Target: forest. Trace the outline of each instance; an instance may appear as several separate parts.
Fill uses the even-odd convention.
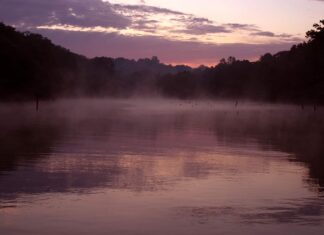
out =
[[[40,35],[29,32],[20,32],[10,26],[0,23],[0,62],[1,66],[0,85],[0,101],[19,101],[35,99],[35,97],[42,99],[52,99],[64,97],[129,97],[137,95],[152,96],[159,95],[167,97],[186,99],[202,98],[225,99],[233,99],[237,100],[246,99],[260,101],[277,102],[324,104],[324,19],[317,24],[314,24],[314,28],[307,32],[305,42],[293,46],[290,50],[272,54],[268,53],[260,57],[258,61],[238,60],[231,56],[226,59],[222,59],[217,65],[210,67],[200,67],[194,69],[184,65],[172,66],[161,63],[157,57],[134,60],[122,58],[97,57],[91,59],[54,44],[48,39]]]

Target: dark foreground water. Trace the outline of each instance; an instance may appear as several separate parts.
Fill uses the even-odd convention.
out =
[[[308,107],[257,105],[206,102],[119,100],[71,100],[52,103],[41,103],[39,113],[34,112],[34,104],[18,105],[0,105],[0,234],[7,235],[16,234],[48,235],[67,234],[71,235],[94,234],[134,235],[261,234],[303,234],[322,235],[324,230],[324,110]]]

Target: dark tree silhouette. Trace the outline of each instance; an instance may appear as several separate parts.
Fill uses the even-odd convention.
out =
[[[22,33],[9,26],[0,23],[0,62],[1,66],[0,87],[0,99],[39,99],[67,96],[129,96],[135,94],[152,94],[158,91],[167,96],[182,98],[195,98],[203,95],[215,98],[224,98],[264,100],[274,102],[294,102],[302,104],[309,103],[313,105],[324,102],[324,19],[317,24],[314,24],[314,28],[306,33],[306,41],[294,46],[288,51],[283,51],[273,55],[269,53],[262,55],[258,61],[252,62],[245,60],[239,60],[231,56],[226,59],[221,59],[217,65],[209,68],[202,66],[196,69],[181,65],[177,66],[165,65],[156,57],[134,60],[122,58],[113,59],[104,57],[89,59],[83,56],[75,54],[66,49],[55,45],[49,40],[40,35],[28,32]]]
[[[313,25],[314,29],[311,30],[306,33],[306,37],[309,38],[310,41],[319,40],[323,40],[324,36],[324,20],[321,20],[318,25],[317,23]]]

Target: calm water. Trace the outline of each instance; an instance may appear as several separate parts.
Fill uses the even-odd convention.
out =
[[[170,101],[116,100],[72,100],[63,102],[41,103],[39,113],[34,112],[34,104],[0,106],[0,235],[25,234],[41,235],[74,234],[158,235],[223,234],[324,234],[324,114],[321,108],[314,112],[312,107],[283,106],[255,105],[226,103]]]

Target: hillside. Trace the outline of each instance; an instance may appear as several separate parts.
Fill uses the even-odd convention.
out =
[[[90,59],[72,52],[62,47],[55,45],[48,39],[38,34],[27,32],[18,32],[14,28],[0,23],[0,62],[1,66],[0,87],[0,99],[5,100],[17,100],[32,99],[36,96],[43,98],[52,98],[66,96],[92,96],[96,95],[115,96],[123,96],[132,94],[136,88],[137,84],[162,74],[191,70],[186,66],[171,66],[160,63],[156,57],[149,59],[132,60],[121,58],[116,59],[101,57]]]
[[[324,21],[320,21],[306,34],[308,41],[294,46],[288,51],[284,51],[273,55],[265,54],[256,62],[235,60],[234,56],[221,60],[219,64],[213,67],[203,67],[195,69],[185,66],[174,66],[162,64],[157,58],[133,60],[122,58],[114,58],[99,57],[90,59],[53,44],[50,40],[39,35],[28,32],[19,32],[11,27],[0,23],[0,56],[1,60],[0,95],[1,100],[33,99],[37,97],[44,98],[50,98],[72,96],[113,96],[150,95],[158,93],[168,97],[187,98],[207,97],[218,98],[249,99],[276,102],[317,103],[324,103]]]

